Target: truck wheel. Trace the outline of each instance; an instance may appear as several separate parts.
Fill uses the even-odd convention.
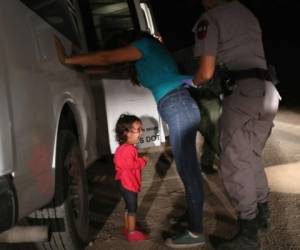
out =
[[[54,198],[50,206],[47,207],[34,213],[37,220],[45,222],[42,224],[48,224],[51,233],[49,242],[41,243],[38,244],[39,249],[75,250],[82,250],[87,242],[89,233],[89,208],[87,184],[84,166],[80,149],[76,138],[72,132],[65,130],[61,130],[58,135],[56,157],[56,169],[55,192]]]

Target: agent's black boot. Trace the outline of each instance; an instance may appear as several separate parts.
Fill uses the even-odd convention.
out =
[[[227,242],[220,245],[217,249],[220,250],[259,250],[260,248],[260,244],[259,240],[257,236],[258,230],[257,223],[257,219],[255,218],[251,220],[245,220],[241,219],[239,220],[240,224],[240,232],[231,240]]]
[[[212,175],[217,173],[217,171],[218,170],[214,169],[213,165],[206,165],[202,164],[201,169],[202,172],[208,175]]]
[[[257,217],[258,228],[263,231],[266,231],[271,228],[270,227],[271,223],[270,222],[270,211],[267,202],[263,203],[258,203],[258,213],[256,219]]]

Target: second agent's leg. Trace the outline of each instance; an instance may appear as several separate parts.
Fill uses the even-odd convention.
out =
[[[215,152],[210,146],[207,142],[205,139],[202,148],[202,153],[200,163],[201,161],[201,171],[206,174],[208,174],[208,175],[217,173],[218,172],[214,169],[215,155],[216,155]]]
[[[201,166],[201,171],[207,174],[213,174],[217,171],[213,168],[216,155],[220,154],[219,153],[219,141],[218,128],[217,124],[219,119],[221,109],[219,100],[216,98],[200,98],[196,99],[199,107],[201,111],[201,120],[199,130],[204,138],[204,142],[202,147]]]
[[[221,112],[221,108],[219,99],[215,98],[205,99],[206,98],[202,99],[198,99],[198,105],[200,109],[201,113],[201,120],[199,129],[209,147],[211,151],[217,154],[219,154],[219,142],[218,123]]]

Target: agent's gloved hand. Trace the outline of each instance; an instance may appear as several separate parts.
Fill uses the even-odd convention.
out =
[[[186,79],[182,80],[183,85],[189,87],[197,88],[201,88],[201,86],[198,86],[194,84],[192,79]]]

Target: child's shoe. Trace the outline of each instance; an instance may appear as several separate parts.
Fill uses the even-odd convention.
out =
[[[128,233],[127,234],[127,240],[130,241],[142,241],[147,240],[150,238],[147,235],[139,231],[136,230]]]
[[[126,226],[123,231],[123,234],[126,238],[128,234],[128,229]],[[138,231],[142,231],[140,227],[136,226],[138,227],[135,227],[135,230]]]

